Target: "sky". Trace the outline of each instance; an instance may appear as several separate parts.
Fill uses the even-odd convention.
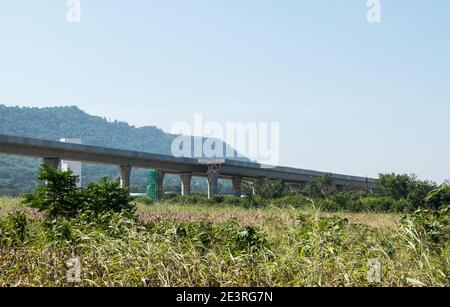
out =
[[[441,182],[450,177],[450,0],[381,0],[381,23],[369,23],[366,17],[368,9],[365,0],[142,0],[81,0],[81,23],[69,23],[66,18],[67,0],[0,0],[0,104],[41,107],[75,105],[91,114],[124,121],[137,126],[155,125],[169,132],[176,121],[193,123],[195,114],[202,114],[204,121],[231,122],[277,122],[280,126],[280,165],[372,177],[388,172],[417,174],[421,178]]]

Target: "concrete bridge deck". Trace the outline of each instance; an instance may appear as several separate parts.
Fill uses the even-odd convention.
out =
[[[177,158],[172,156],[87,145],[73,144],[47,140],[6,135],[0,135],[0,154],[25,156],[44,159],[44,163],[57,167],[62,160],[113,165],[119,166],[121,171],[121,181],[123,187],[128,187],[130,182],[130,174],[133,167],[159,170],[165,173],[179,174],[182,182],[182,195],[189,194],[190,190],[189,186],[192,176],[207,176],[209,185],[208,190],[209,197],[217,193],[217,178],[227,178],[232,179],[234,192],[235,195],[240,195],[241,180],[252,180],[259,184],[266,180],[282,180],[288,184],[302,186],[315,179],[326,175],[328,173],[302,169],[264,165],[257,163],[237,161],[235,160],[213,161],[206,162],[191,158]],[[362,190],[375,188],[375,180],[370,178],[344,175],[331,173],[332,182],[340,189]]]

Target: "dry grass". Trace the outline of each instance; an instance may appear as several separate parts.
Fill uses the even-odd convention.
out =
[[[370,226],[379,229],[392,229],[398,227],[400,222],[401,214],[389,213],[343,213],[339,212],[334,214],[326,213],[322,213],[323,216],[333,216],[331,215],[337,216],[348,219],[349,223],[354,224],[362,224]]]
[[[16,210],[21,210],[25,211],[30,219],[39,221],[43,220],[43,214],[34,209],[30,208],[28,208],[24,205],[21,203],[21,199],[17,198],[12,198],[0,197],[0,218],[7,216],[10,213],[18,211]]]
[[[138,216],[140,220],[157,222],[164,221],[169,221],[191,222],[203,220],[208,220],[216,224],[219,224],[232,219],[236,220],[240,225],[250,225],[259,227],[268,230],[267,228],[275,223],[288,227],[294,223],[299,213],[313,213],[313,209],[306,210],[302,209],[284,208],[280,208],[272,207],[260,209],[248,209],[235,206],[209,205],[177,205],[165,203],[159,203],[152,205],[146,205],[138,202]],[[319,212],[320,216],[337,216],[348,219],[349,223],[354,224],[364,224],[379,229],[386,229],[398,227],[401,215],[392,213],[351,213],[343,212],[333,213]],[[4,217],[9,213],[19,209],[26,210],[31,219],[42,220],[42,215],[36,210],[27,208],[21,203],[21,199],[17,198],[6,198],[4,197],[0,199],[0,217]]]
[[[273,207],[258,209],[249,209],[233,206],[211,205],[178,205],[163,203],[153,205],[138,204],[138,213],[140,218],[144,221],[155,221],[176,220],[186,222],[198,221],[205,219],[217,224],[232,219],[236,220],[241,225],[250,225],[259,227],[267,230],[276,223],[279,227],[291,227],[300,213],[314,213],[314,209],[307,209],[281,208]],[[350,224],[364,224],[379,229],[388,229],[397,227],[401,218],[401,214],[387,213],[351,213],[343,212],[333,213],[319,212],[319,216],[338,216],[342,218],[346,218]]]
[[[258,209],[254,208],[248,209],[235,206],[219,205],[207,205],[203,204],[195,205],[179,205],[166,203],[162,202],[157,204],[149,205],[138,203],[138,208],[137,215],[139,220],[145,223],[151,221],[156,223],[166,221],[175,221],[183,223],[187,223],[206,220],[218,225],[230,220],[234,220],[241,226],[255,226],[265,230],[269,237],[273,238],[281,231],[293,226],[299,214],[317,214],[313,209],[307,209],[281,208],[273,207]],[[330,217],[331,216],[338,216],[342,218],[346,218],[350,224],[361,224],[370,226],[379,229],[392,229],[398,226],[401,215],[390,213],[357,213],[341,212],[335,213],[319,212],[318,216]],[[20,199],[16,198],[0,198],[0,217],[4,217],[9,213],[18,210],[25,210],[30,219],[39,221],[43,220],[43,214],[34,209],[27,208],[22,204]]]
[[[77,285],[90,286],[449,286],[450,246],[446,242],[436,245],[424,233],[422,228],[413,223],[399,226],[400,216],[394,214],[362,213],[342,213],[332,214],[311,210],[269,208],[259,209],[247,209],[234,206],[214,205],[175,205],[160,203],[148,206],[139,203],[138,215],[140,222],[118,216],[111,219],[108,224],[79,220],[59,224],[53,229],[44,228],[34,210],[28,210],[26,214],[36,221],[26,226],[30,233],[24,243],[0,249],[0,285],[25,286],[74,286],[66,281],[67,267],[65,263],[69,258],[76,257],[80,259],[82,279]],[[249,225],[256,226],[264,231],[256,230],[263,242],[258,249],[231,250],[229,246],[234,246],[247,231]],[[379,259],[382,265],[381,282],[372,282],[367,279],[369,259]],[[5,215],[23,207],[17,199],[0,199],[0,218],[6,221]],[[7,226],[12,236],[17,236],[17,227]],[[230,227],[229,220],[235,220],[239,225]],[[247,237],[249,245],[260,244]]]

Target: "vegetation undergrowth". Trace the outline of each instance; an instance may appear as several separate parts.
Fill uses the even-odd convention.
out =
[[[263,227],[240,221],[230,215],[223,220],[214,220],[207,215],[184,221],[175,216],[158,220],[142,220],[135,215],[136,205],[128,196],[127,191],[120,190],[117,183],[106,180],[81,190],[75,187],[76,179],[69,173],[43,168],[40,179],[46,182],[35,193],[24,198],[25,203],[45,213],[42,220],[31,219],[23,209],[13,211],[0,218],[0,285],[5,286],[450,286],[449,274],[450,262],[450,210],[446,202],[446,191],[427,193],[427,199],[433,206],[417,209],[411,214],[405,214],[398,225],[386,229],[352,222],[341,214],[323,214],[315,200],[330,198],[325,190],[317,189],[322,195],[308,201],[312,209],[305,211],[293,206],[286,210],[274,205],[257,206],[258,197],[239,201],[251,201],[245,210],[257,216],[264,215]],[[224,204],[227,198],[212,200],[219,209],[238,208],[237,203]],[[79,264],[79,279],[68,278],[73,271],[75,262]],[[288,210],[293,219],[290,223],[282,219],[282,211]],[[369,278],[374,269],[379,270],[380,279]],[[148,212],[159,205],[147,202]],[[377,268],[372,263],[380,263]]]

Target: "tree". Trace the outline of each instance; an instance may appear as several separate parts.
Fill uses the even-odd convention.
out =
[[[425,197],[434,189],[438,186],[434,182],[418,180],[416,176],[404,174],[400,175],[392,173],[393,174],[380,174],[377,183],[381,196],[390,197],[397,201],[402,200],[408,200],[412,208],[417,208],[424,204]]]
[[[81,196],[77,187],[78,177],[73,175],[70,171],[60,171],[46,165],[42,165],[39,172],[38,179],[45,182],[44,184],[37,187],[35,193],[31,193],[25,194],[23,202],[33,208],[35,208],[45,212],[48,218],[54,218],[58,216],[62,216],[67,218],[74,217],[80,205],[80,200]]]
[[[385,196],[391,197],[396,200],[405,199],[408,197],[411,182],[415,180],[415,178],[411,176],[405,174],[399,175],[393,173],[391,174],[380,174],[376,182],[380,189],[381,193]]]
[[[86,189],[82,190],[82,194],[83,208],[97,214],[108,211],[121,212],[125,212],[131,215],[135,213],[136,208],[134,203],[131,202],[132,200],[130,195],[128,189],[123,189],[120,187],[120,183],[119,179],[111,181],[105,176],[99,183],[90,184]]]
[[[53,219],[59,217],[68,218],[72,218],[83,212],[89,212],[94,214],[98,214],[111,211],[116,212],[123,212],[132,215],[135,211],[135,206],[131,201],[128,189],[121,189],[119,180],[109,181],[106,177],[99,183],[91,184],[85,189],[81,189],[77,188],[78,177],[73,175],[71,171],[63,171],[55,169],[44,164],[40,169],[38,179],[45,183],[38,186],[35,193],[25,194],[23,202],[31,207],[36,208],[45,213],[48,219]]]
[[[279,198],[285,195],[286,193],[286,186],[283,181],[279,180],[274,180],[272,181],[268,181],[263,184],[260,188],[259,194],[263,197],[267,199]]]
[[[436,189],[430,192],[426,198],[425,201],[428,206],[434,209],[438,209],[442,206],[446,205],[450,205],[450,185],[444,184],[438,189]]]
[[[333,190],[332,188],[333,184],[331,174],[326,174],[325,176],[317,178],[309,183],[307,185],[304,190],[301,191],[301,193],[308,197],[313,198],[323,198],[327,196]]]

